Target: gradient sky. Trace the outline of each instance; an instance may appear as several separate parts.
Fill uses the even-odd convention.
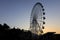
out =
[[[52,32],[50,31],[60,33],[60,0],[0,0],[0,24],[7,23],[9,26],[14,27],[14,26],[20,28],[21,29],[25,29],[25,30],[29,29],[30,25],[30,16],[32,9],[36,2],[41,2],[43,5],[45,10],[46,16],[45,14],[46,18],[45,22],[46,21],[44,32]]]

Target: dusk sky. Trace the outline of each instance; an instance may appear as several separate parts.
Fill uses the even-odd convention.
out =
[[[29,29],[30,25],[30,17],[33,6],[38,2],[41,2],[44,7],[46,15],[45,14],[46,18],[45,23],[46,21],[44,32],[53,32],[60,33],[60,0],[0,0],[0,24],[6,23],[11,27],[15,27],[13,26],[20,28],[21,29],[25,29],[25,30]]]

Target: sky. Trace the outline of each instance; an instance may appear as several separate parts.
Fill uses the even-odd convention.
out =
[[[12,28],[15,27],[17,28],[18,26],[18,28],[28,30],[30,26],[30,17],[33,6],[38,2],[41,2],[44,7],[46,15],[45,14],[46,20],[45,19],[46,24],[44,25],[45,27],[45,29],[43,30],[45,33],[48,32],[53,32],[60,33],[60,0],[0,0],[0,24],[6,23],[7,24]]]

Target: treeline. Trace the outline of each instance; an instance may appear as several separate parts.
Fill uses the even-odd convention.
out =
[[[4,25],[1,25],[0,23],[0,40],[4,39],[5,40],[5,39],[8,40],[32,40],[32,33],[29,31],[25,31],[22,29],[23,30],[13,28],[11,29],[5,22]]]
[[[37,36],[39,35],[34,34],[29,31],[26,31],[22,29],[23,30],[13,28],[11,29],[5,22],[4,25],[1,25],[0,23],[0,40],[56,40],[60,39],[60,34],[54,34],[54,32],[49,32],[45,34],[41,35]],[[34,35],[34,36],[33,37],[33,35]]]

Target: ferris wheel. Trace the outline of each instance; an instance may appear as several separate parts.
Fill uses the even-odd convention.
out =
[[[44,14],[45,16],[45,14],[43,6],[41,3],[38,2],[33,6],[30,18],[30,30],[32,33],[39,34],[37,33],[42,34],[43,32],[44,27],[45,21],[44,23],[45,18]]]

